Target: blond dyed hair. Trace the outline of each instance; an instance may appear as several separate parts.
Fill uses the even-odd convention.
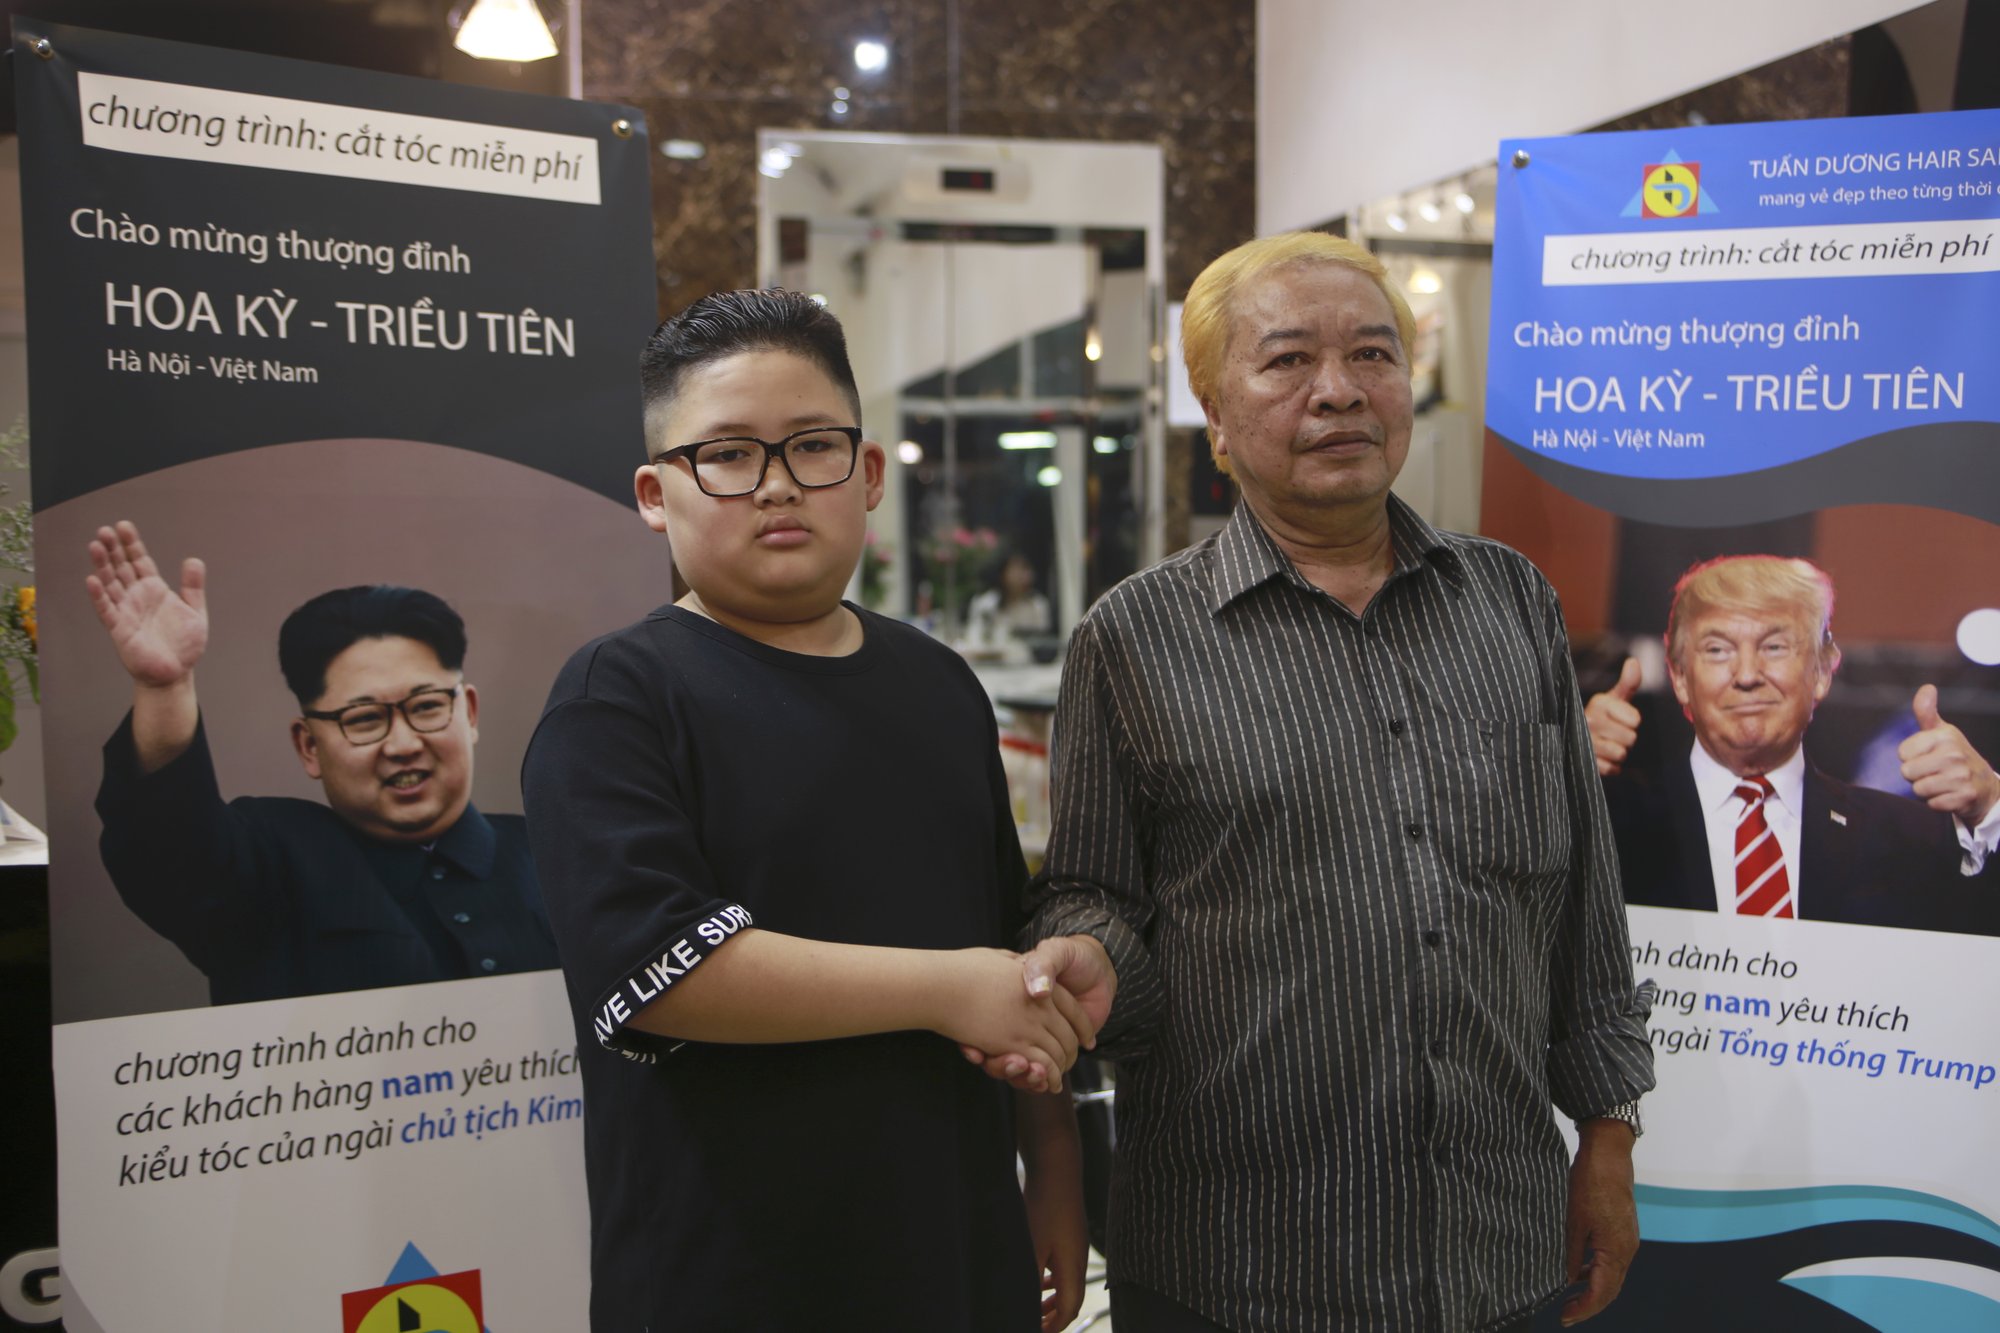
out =
[[[1186,295],[1181,324],[1182,349],[1190,384],[1198,400],[1212,401],[1226,354],[1233,303],[1238,292],[1247,284],[1270,271],[1293,265],[1330,264],[1353,268],[1371,279],[1392,308],[1399,340],[1406,358],[1415,342],[1415,320],[1409,307],[1377,257],[1358,243],[1326,233],[1308,231],[1284,233],[1243,243],[1210,263],[1195,280]]]
[[[1836,591],[1828,573],[1810,560],[1763,555],[1742,555],[1716,558],[1691,567],[1676,583],[1666,638],[1668,657],[1678,671],[1685,672],[1691,625],[1709,611],[1749,615],[1782,607],[1794,610],[1812,642],[1816,670],[1829,675],[1837,668],[1841,653],[1830,630]]]

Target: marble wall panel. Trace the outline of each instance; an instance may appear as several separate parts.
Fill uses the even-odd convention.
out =
[[[707,155],[693,162],[654,159],[654,237],[661,308],[674,310],[705,293],[755,281],[755,133],[765,127],[1160,143],[1166,163],[1166,262],[1169,292],[1178,297],[1206,261],[1253,233],[1254,221],[1254,0],[1185,0],[1169,6],[1126,0],[1023,0],[1011,5],[967,6],[951,0],[587,0],[583,18],[585,95],[633,104],[645,113],[655,144],[677,137],[704,143]],[[853,43],[862,36],[883,39],[891,48],[891,65],[873,77],[854,70]],[[845,115],[832,112],[834,91],[850,91]]]

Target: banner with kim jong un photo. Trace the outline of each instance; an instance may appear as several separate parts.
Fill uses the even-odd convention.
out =
[[[1676,129],[1504,142],[1499,155],[1483,529],[1542,563],[1563,593],[1623,872],[1636,976],[1657,986],[1650,1024],[1659,1069],[1636,1159],[1643,1247],[1606,1328],[1964,1329],[2000,1327],[2000,945],[2000,504],[2000,111]]]
[[[30,365],[32,469],[47,770],[63,1319],[69,1329],[130,1333],[265,1328],[565,1329],[585,1323],[588,1250],[575,1037],[520,817],[519,761],[552,679],[570,650],[670,597],[668,553],[632,513],[630,475],[644,457],[635,360],[654,318],[646,128],[630,108],[502,93],[23,21],[14,23]]]

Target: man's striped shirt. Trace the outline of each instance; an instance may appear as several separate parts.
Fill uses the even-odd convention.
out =
[[[1119,1060],[1111,1250],[1113,1277],[1155,1289],[1237,1332],[1484,1329],[1531,1308],[1562,1287],[1567,1157],[1551,1107],[1581,1120],[1635,1098],[1654,1083],[1643,1001],[1634,991],[1615,853],[1555,591],[1523,556],[1488,540],[1438,532],[1391,498],[1395,572],[1360,616],[1306,582],[1244,506],[1220,534],[1119,585],[1078,626],[1064,672],[1053,747],[1054,836],[1032,893],[1035,937],[1089,932],[1106,944],[1120,987],[1099,1049]]]

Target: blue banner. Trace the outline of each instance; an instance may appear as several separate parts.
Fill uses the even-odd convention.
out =
[[[1540,475],[1572,494],[1632,519],[1683,524],[1743,524],[1853,502],[1897,502],[1932,506],[2000,522],[1991,462],[2000,443],[2000,367],[1992,353],[2000,315],[2000,110],[1836,121],[1810,121],[1507,141],[1500,150],[1487,425]]]

